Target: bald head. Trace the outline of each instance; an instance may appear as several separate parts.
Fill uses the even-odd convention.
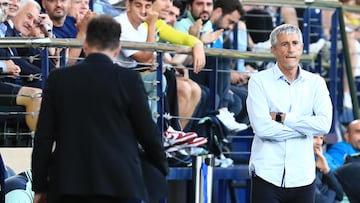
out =
[[[352,121],[348,126],[347,131],[344,136],[345,141],[353,146],[356,150],[360,151],[360,119],[359,119]]]

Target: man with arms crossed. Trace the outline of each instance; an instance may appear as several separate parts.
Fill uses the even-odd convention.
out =
[[[255,134],[252,146],[249,167],[252,178],[252,203],[307,203],[314,202],[315,192],[315,162],[313,148],[313,136],[321,134],[327,134],[330,129],[332,121],[332,105],[328,90],[324,79],[317,75],[304,70],[299,63],[303,50],[303,37],[299,28],[288,24],[283,24],[273,30],[270,36],[271,50],[277,61],[274,67],[252,75],[248,88],[247,108],[251,125]]]

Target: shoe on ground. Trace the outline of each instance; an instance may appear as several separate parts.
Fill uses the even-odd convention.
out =
[[[235,120],[234,115],[234,114],[228,111],[219,111],[219,115],[218,113],[216,116],[224,125],[226,127],[231,131],[238,132],[244,130],[245,130],[249,127],[247,125],[243,123],[239,123]]]

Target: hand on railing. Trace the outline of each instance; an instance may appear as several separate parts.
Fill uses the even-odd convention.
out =
[[[205,55],[204,47],[202,43],[197,43],[193,48],[193,63],[194,73],[199,73],[205,65],[206,62]]]
[[[4,73],[9,74],[14,76],[18,76],[20,74],[21,70],[22,69],[11,60],[5,60],[3,61],[6,65],[6,71],[4,71]]]

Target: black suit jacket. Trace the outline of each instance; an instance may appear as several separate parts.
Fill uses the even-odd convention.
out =
[[[47,192],[50,197],[60,194],[87,195],[95,194],[142,199],[147,199],[147,192],[145,186],[138,147],[138,142],[145,151],[147,160],[157,168],[162,174],[164,179],[168,169],[167,162],[161,139],[161,133],[156,125],[152,120],[143,83],[140,76],[137,72],[114,65],[110,58],[101,54],[91,54],[84,61],[70,67],[55,70],[51,72],[46,82],[34,143],[32,158],[33,180],[33,191],[38,192]],[[54,141],[57,145],[52,153]]]

